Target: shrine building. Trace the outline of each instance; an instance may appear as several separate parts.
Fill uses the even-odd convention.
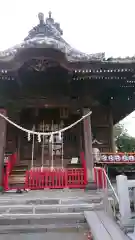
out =
[[[80,152],[85,152],[86,168],[91,171],[93,167],[92,144],[94,138],[101,152],[115,152],[115,146],[113,132],[113,126],[133,111],[135,106],[135,58],[112,58],[106,59],[104,53],[86,54],[75,49],[66,42],[63,37],[63,32],[59,23],[54,20],[50,12],[49,15],[45,20],[43,14],[39,13],[37,26],[30,30],[27,37],[19,44],[7,50],[0,52],[0,112],[17,124],[29,130],[35,129],[37,131],[47,132],[58,130],[70,125],[79,119],[90,111],[92,111],[91,115],[69,130],[64,132],[62,138],[62,142],[56,137],[53,143],[53,166],[67,168],[73,159],[80,159]],[[25,165],[27,169],[31,169],[31,159],[33,158],[32,166],[37,167],[43,166],[46,167],[51,167],[52,150],[50,150],[49,138],[45,137],[44,141],[39,142],[35,136],[33,145],[33,137],[28,142],[28,137],[26,133],[20,130],[0,117],[0,177],[2,182],[2,171],[4,162],[3,157],[4,153],[17,153],[17,165],[21,166]]]

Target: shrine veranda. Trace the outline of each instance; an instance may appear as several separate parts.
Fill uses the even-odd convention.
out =
[[[36,137],[34,139],[34,153],[32,158],[33,136],[29,142],[27,134],[8,123],[2,118],[0,118],[0,136],[0,167],[1,175],[0,179],[2,183],[2,174],[4,161],[2,156],[17,152],[17,165],[27,163],[29,170],[31,167],[31,161],[33,157],[33,167],[51,167],[52,159],[53,154],[53,167],[63,168],[68,168],[77,158],[76,163],[81,165],[80,156],[80,151],[85,153],[86,168],[90,170],[89,175],[93,168],[94,162],[92,152],[92,140],[96,139],[94,146],[100,149],[101,155],[101,164],[117,165],[130,166],[135,164],[135,154],[130,153],[127,159],[127,154],[122,155],[118,153],[114,155],[115,151],[115,145],[113,131],[113,126],[134,110],[135,106],[135,58],[112,58],[106,59],[104,53],[86,54],[73,49],[63,38],[63,32],[59,24],[55,22],[51,15],[44,20],[43,14],[39,14],[39,23],[29,33],[22,43],[0,53],[0,112],[19,125],[31,130],[33,129],[44,132],[58,130],[71,124],[92,110],[92,114],[74,127],[62,134],[62,141],[55,137],[53,141],[53,153],[52,152],[52,143],[49,142],[49,137],[45,137],[40,143]]]

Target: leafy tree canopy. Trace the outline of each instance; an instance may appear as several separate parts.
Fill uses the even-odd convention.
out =
[[[127,132],[127,131],[124,127],[123,125],[119,124],[118,124],[114,126],[114,135],[117,148],[119,152],[135,152],[135,138],[130,136]]]

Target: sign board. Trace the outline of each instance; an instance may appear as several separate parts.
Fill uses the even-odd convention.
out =
[[[71,160],[71,164],[77,164],[78,162],[78,157],[73,157]]]

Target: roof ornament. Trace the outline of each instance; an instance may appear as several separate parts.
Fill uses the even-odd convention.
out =
[[[63,33],[59,23],[54,21],[52,17],[52,13],[53,12],[49,11],[48,16],[44,21],[44,15],[41,11],[38,15],[39,23],[31,29],[26,37],[23,42],[22,42],[18,45],[4,51],[0,52],[0,61],[10,61],[10,59],[14,59],[14,58],[20,51],[20,49],[29,48],[53,48],[58,50],[64,53],[65,54],[68,61],[76,62],[81,61],[104,61],[105,59],[105,54],[103,53],[89,54],[83,53],[75,49],[66,42],[62,37]],[[135,61],[135,56],[134,59]]]
[[[50,11],[47,13],[49,14],[49,18],[51,18],[52,12]]]
[[[44,14],[40,12],[39,14],[38,12],[38,17],[40,25],[44,24]]]
[[[60,35],[61,37],[63,34],[63,32],[61,28],[59,23],[54,21],[54,19],[52,17],[52,12],[50,11],[49,10],[48,15],[50,17],[46,18],[46,22],[47,24],[51,24],[53,28],[55,28]]]
[[[52,17],[52,12],[50,10],[48,13],[48,18],[46,18],[46,23],[48,24],[52,24],[53,26],[54,22],[54,19]]]

